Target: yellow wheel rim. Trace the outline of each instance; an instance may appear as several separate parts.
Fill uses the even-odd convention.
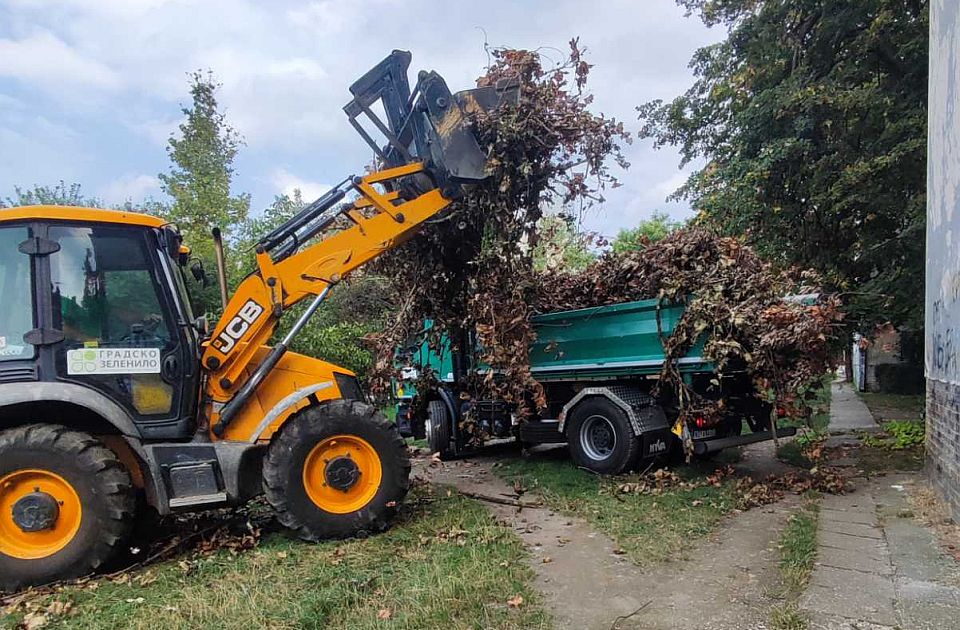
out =
[[[307,495],[316,506],[327,512],[339,514],[351,513],[361,509],[373,499],[379,489],[382,478],[382,466],[379,455],[367,441],[354,435],[337,435],[320,441],[307,456],[303,471],[303,481]]]
[[[82,518],[81,501],[73,486],[60,476],[52,472],[38,469],[28,469],[12,472],[0,478],[0,552],[11,557],[27,560],[46,558],[65,548],[74,538],[79,530]],[[32,493],[45,493],[57,502],[59,513],[51,526],[40,531],[24,531],[14,519],[14,505]]]

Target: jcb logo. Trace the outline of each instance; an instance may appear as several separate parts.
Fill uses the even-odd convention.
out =
[[[225,354],[230,352],[247,331],[251,325],[255,322],[264,311],[263,307],[251,299],[246,302],[218,336],[212,343],[217,350]]]

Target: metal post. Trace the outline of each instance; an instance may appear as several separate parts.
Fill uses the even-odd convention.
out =
[[[226,307],[228,300],[227,280],[225,268],[225,257],[222,237],[222,233],[219,227],[215,227],[211,230],[214,242],[217,268],[218,279],[222,309]]]

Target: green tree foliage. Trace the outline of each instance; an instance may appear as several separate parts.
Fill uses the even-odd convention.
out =
[[[79,183],[66,184],[62,179],[58,184],[51,186],[36,185],[32,188],[26,189],[16,186],[14,196],[0,199],[0,208],[33,205],[55,205],[93,207],[102,207],[102,202],[94,197],[88,197],[83,194]]]
[[[716,226],[726,233],[745,236],[764,256],[783,266],[797,264],[821,270],[829,288],[846,292],[850,318],[864,329],[877,320],[919,326],[922,320],[925,211],[925,162],[928,14],[927,0],[865,0],[825,3],[818,0],[677,0],[690,13],[697,13],[707,25],[726,25],[729,34],[725,41],[697,50],[690,64],[697,78],[691,88],[667,104],[657,100],[638,107],[644,126],[642,135],[653,138],[656,145],[678,145],[684,163],[701,159],[706,162],[675,195],[690,199],[699,212],[699,220]]]
[[[638,251],[644,249],[647,245],[660,241],[673,231],[681,227],[683,223],[672,220],[668,214],[660,211],[654,211],[649,219],[642,220],[635,228],[625,228],[620,230],[612,243],[612,248],[615,253],[621,253],[631,251]]]
[[[579,231],[569,218],[557,215],[547,215],[540,219],[537,228],[537,242],[532,251],[534,268],[539,271],[558,269],[570,271],[581,271],[597,257],[589,248],[595,239],[595,235]]]
[[[186,119],[179,127],[179,137],[173,135],[168,142],[168,154],[172,163],[169,173],[159,175],[163,191],[173,199],[166,218],[177,224],[196,257],[202,261],[210,276],[214,278],[215,258],[210,232],[213,227],[220,227],[224,234],[228,260],[233,260],[233,236],[248,217],[250,198],[248,194],[231,195],[233,162],[243,142],[237,133],[227,122],[217,103],[216,92],[219,86],[209,73],[194,72],[191,77],[192,106],[181,109]],[[215,282],[203,289],[195,284],[189,285],[196,312],[219,312],[220,305]]]
[[[322,358],[352,370],[363,377],[372,365],[372,354],[364,338],[384,326],[392,304],[389,298],[388,284],[384,278],[360,270],[353,274],[333,289],[324,303],[304,329],[293,341],[292,349],[307,355]],[[258,216],[250,216],[236,231],[236,249],[239,260],[229,261],[236,270],[237,282],[256,268],[253,250],[260,238],[292,217],[306,205],[299,190],[295,189],[291,195],[280,195]],[[278,329],[277,337],[282,337],[308,304],[303,302],[285,315]]]

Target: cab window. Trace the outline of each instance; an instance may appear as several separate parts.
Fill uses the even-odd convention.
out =
[[[50,229],[50,238],[59,242],[60,249],[51,259],[55,326],[64,332],[68,344],[100,347],[123,346],[164,348],[171,341],[169,328],[164,318],[158,294],[158,287],[142,234],[111,228],[87,228],[55,227]]]
[[[23,340],[24,334],[34,328],[31,268],[29,256],[19,251],[18,246],[29,236],[27,227],[0,227],[0,296],[3,296],[3,308],[0,308],[0,361],[34,358],[34,347]]]
[[[50,257],[54,327],[64,332],[64,339],[57,352],[58,372],[66,378],[86,380],[110,392],[145,416],[166,415],[173,411],[175,391],[161,376],[163,358],[176,350],[178,342],[173,327],[162,306],[160,284],[144,230],[106,226],[90,227],[50,227],[50,239],[59,242],[60,249]]]

